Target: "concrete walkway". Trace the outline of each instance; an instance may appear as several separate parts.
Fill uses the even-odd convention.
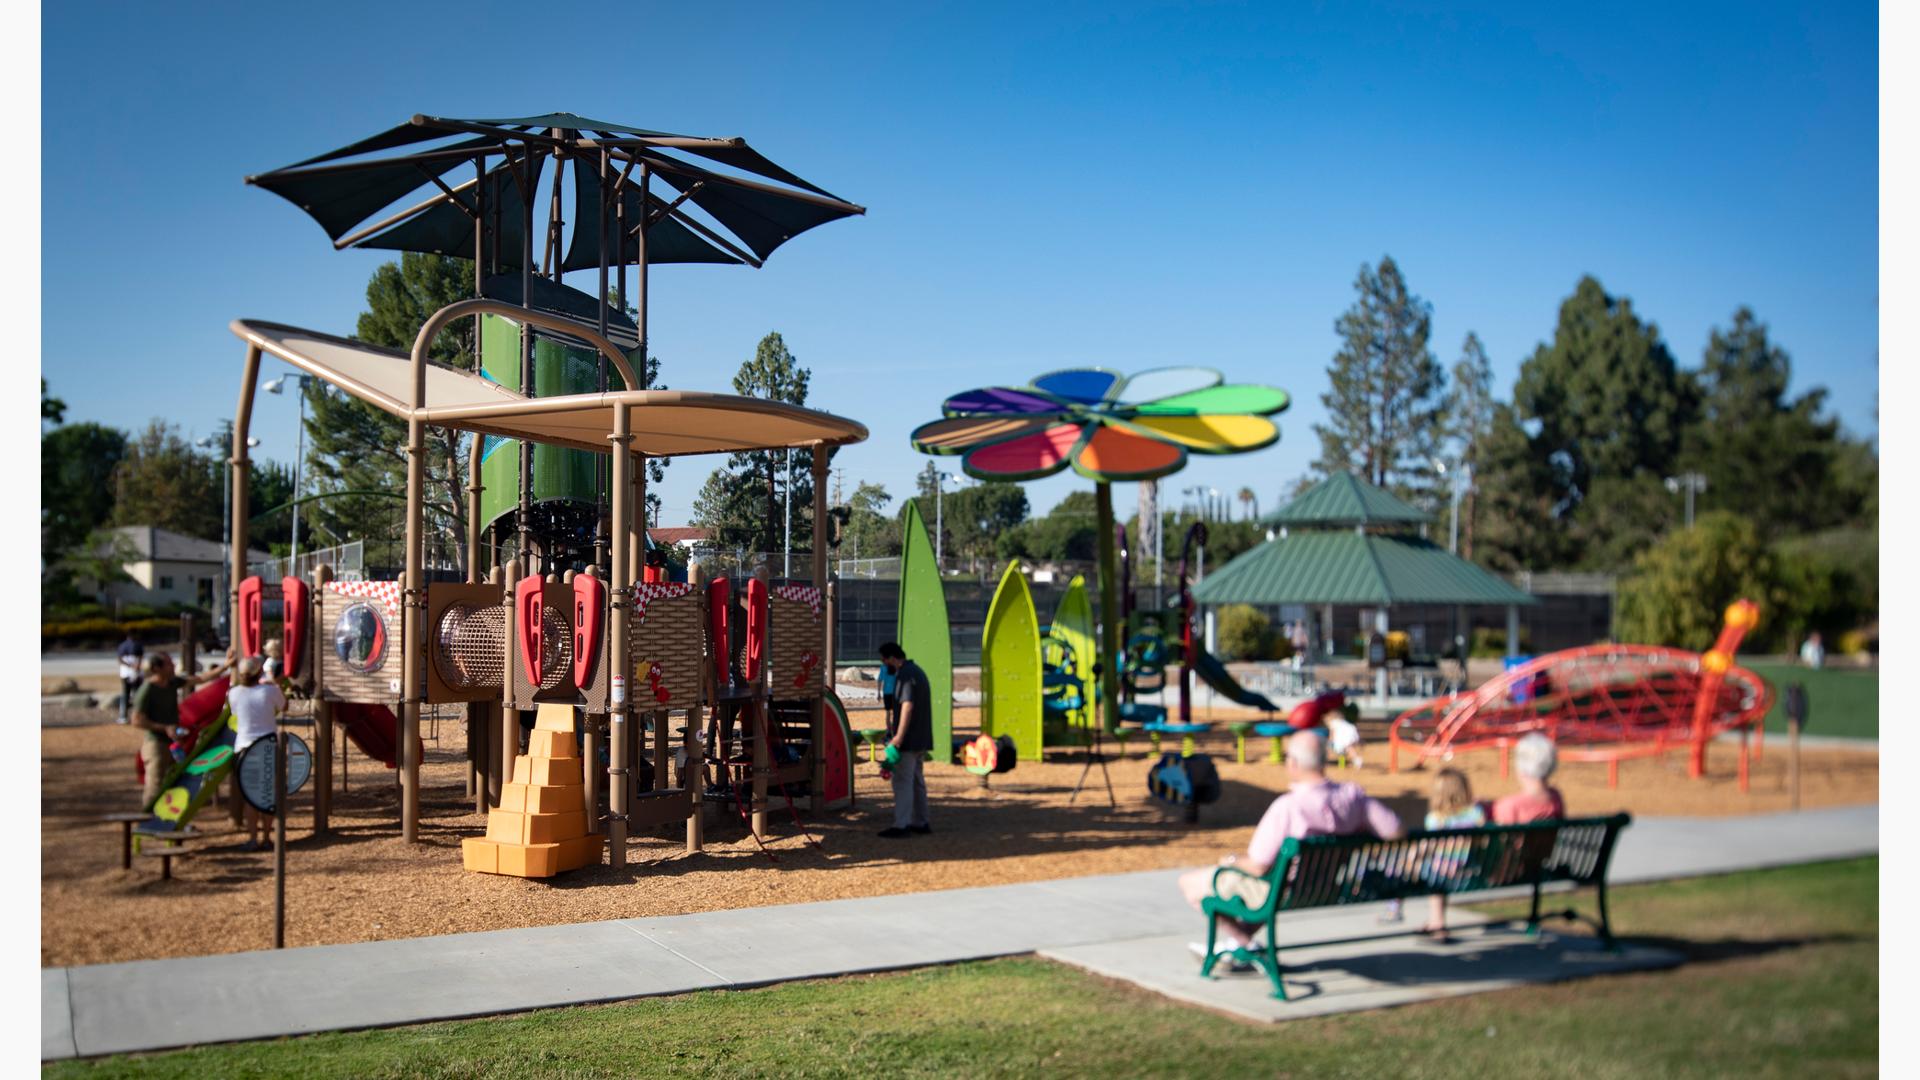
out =
[[[899,968],[1157,938],[1183,941],[1199,929],[1199,918],[1182,904],[1173,883],[1178,871],[1166,870],[979,888],[413,939],[42,970],[42,1055],[54,1059],[438,1020]],[[1878,807],[1865,806],[1759,817],[1639,820],[1625,832],[1615,858],[1613,880],[1630,882],[1877,853]]]

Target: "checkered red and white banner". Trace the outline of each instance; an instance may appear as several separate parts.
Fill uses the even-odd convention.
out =
[[[380,603],[385,607],[389,616],[398,619],[401,609],[402,584],[398,581],[329,581],[325,589],[332,594]]]
[[[694,584],[683,582],[667,582],[663,583],[639,583],[633,586],[633,602],[636,619],[644,620],[646,607],[648,603],[654,600],[674,599],[691,593],[694,589]]]
[[[821,616],[822,598],[821,590],[816,587],[808,585],[779,585],[770,589],[773,595],[785,600],[808,605],[814,618],[818,620]]]

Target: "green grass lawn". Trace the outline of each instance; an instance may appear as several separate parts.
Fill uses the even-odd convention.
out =
[[[487,1077],[712,1076],[1009,1075],[1397,1077],[1581,1076],[1828,1077],[1877,1074],[1878,860],[1865,859],[1618,889],[1612,897],[1617,932],[1683,950],[1691,961],[1677,970],[1592,978],[1386,1010],[1263,1026],[1237,1021],[1042,960],[1024,958],[542,1012],[510,1017],[205,1048],[148,1057],[57,1064],[44,1070],[49,1077]],[[1523,907],[1493,905],[1486,911],[1522,913]]]
[[[1773,685],[1777,697],[1765,723],[1768,734],[1787,731],[1784,707],[1785,689],[1791,682],[1801,682],[1807,689],[1810,718],[1806,734],[1878,739],[1878,671],[1874,670],[1828,668],[1816,671],[1797,664],[1741,662]]]

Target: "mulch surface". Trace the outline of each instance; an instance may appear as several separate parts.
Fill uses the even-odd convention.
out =
[[[289,946],[354,942],[899,893],[1204,864],[1247,844],[1255,821],[1286,784],[1284,769],[1264,762],[1265,740],[1249,740],[1249,764],[1235,764],[1231,735],[1212,735],[1201,747],[1219,762],[1225,794],[1192,825],[1145,793],[1149,761],[1136,737],[1132,757],[1107,760],[1116,803],[1111,805],[1097,764],[1074,799],[1087,759],[1074,749],[993,778],[989,788],[957,766],[928,768],[935,834],[896,841],[874,835],[890,822],[890,788],[860,755],[857,808],[804,822],[813,847],[776,796],[764,852],[731,808],[709,807],[704,852],[685,854],[683,825],[633,839],[627,868],[595,867],[542,882],[470,873],[462,869],[459,842],[486,828],[464,793],[463,725],[443,720],[423,762],[421,843],[399,840],[396,774],[353,751],[348,792],[336,792],[330,835],[313,837],[310,794],[295,795],[288,833],[287,936]],[[136,731],[110,723],[42,727],[42,963],[55,966],[245,951],[271,946],[273,856],[239,850],[245,836],[222,811],[204,810],[195,823],[209,834],[164,882],[154,858],[119,868],[119,827],[99,820],[101,813],[137,808]],[[1736,748],[1715,744],[1706,779],[1689,781],[1682,753],[1623,763],[1618,790],[1608,790],[1604,765],[1567,763],[1556,778],[1573,814],[1626,810],[1641,815],[1727,815],[1787,809],[1785,746],[1773,740],[1745,795],[1735,787]],[[1871,751],[1807,750],[1802,760],[1802,804],[1808,807],[1878,802],[1879,756]],[[1421,809],[1433,770],[1387,773],[1384,745],[1372,743],[1365,768],[1333,770],[1412,812]],[[1457,758],[1482,799],[1511,790],[1491,752]],[[959,709],[955,728],[972,730],[978,711]],[[88,716],[55,717],[44,720],[83,723]]]

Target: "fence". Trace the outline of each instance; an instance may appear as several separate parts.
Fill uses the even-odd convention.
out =
[[[337,580],[364,580],[366,575],[365,542],[357,540],[344,544],[305,551],[295,558],[276,558],[250,564],[249,572],[269,581],[276,581],[285,576],[308,578],[319,564],[330,564]]]

